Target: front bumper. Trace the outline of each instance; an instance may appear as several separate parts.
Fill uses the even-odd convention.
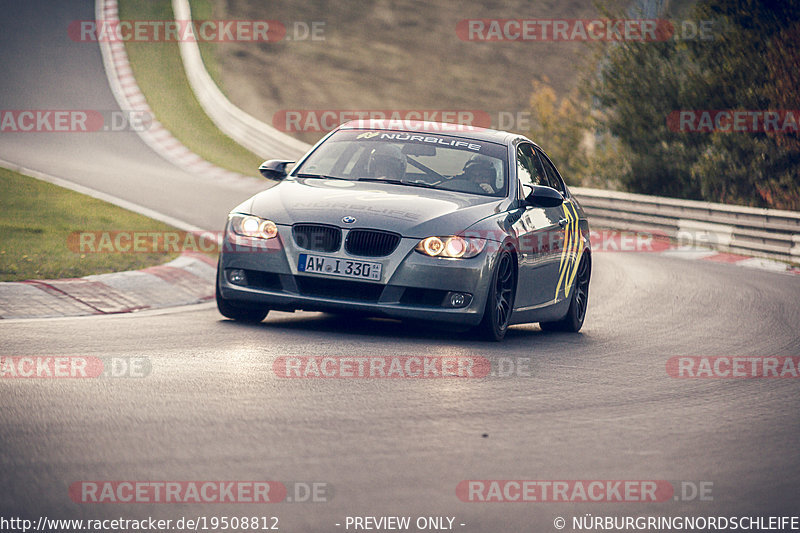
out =
[[[349,312],[405,319],[418,319],[466,325],[478,325],[483,315],[494,256],[486,251],[471,259],[450,259],[429,257],[413,251],[419,239],[404,238],[390,256],[376,258],[351,256],[342,250],[330,253],[314,252],[297,247],[292,239],[291,226],[278,226],[279,238],[256,242],[226,233],[218,271],[218,282],[221,296],[225,299],[262,305],[271,309],[290,311],[295,310]],[[380,281],[365,281],[320,274],[308,274],[297,270],[300,253],[382,263],[382,272]],[[246,283],[231,283],[228,273],[232,269],[243,269],[247,279]],[[469,294],[464,306],[454,307],[449,303],[451,293]]]

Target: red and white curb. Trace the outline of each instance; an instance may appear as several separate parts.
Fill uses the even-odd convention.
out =
[[[110,88],[121,109],[128,111],[136,111],[153,118],[151,125],[146,129],[137,130],[138,134],[147,145],[166,160],[196,176],[201,176],[236,187],[252,187],[252,177],[223,169],[203,159],[185,146],[178,140],[156,119],[134,77],[125,48],[124,42],[107,39],[98,39],[104,65]],[[117,0],[96,0],[95,11],[98,28],[104,23],[109,23],[115,28],[119,21]]]
[[[800,274],[800,265],[795,262],[787,262],[776,259],[743,254],[740,249],[731,247],[731,241],[723,241],[716,236],[709,237],[707,233],[678,232],[677,236],[661,231],[632,231],[606,227],[600,224],[600,228],[594,226],[589,233],[593,254],[638,252],[686,260],[722,263],[779,273]],[[593,219],[591,213],[589,217],[590,225]],[[718,247],[710,243],[721,243]]]
[[[137,271],[92,275],[81,278],[50,280],[35,280],[0,283],[0,319],[66,317],[123,313],[206,302],[213,299],[216,270],[216,263],[208,257],[198,254],[184,254],[171,262]]]
[[[741,267],[763,270],[780,273],[792,274],[796,275],[800,274],[800,267],[781,262],[776,260],[754,257],[699,248],[685,248],[677,247],[672,249],[660,252],[662,256],[673,257],[689,260],[696,260],[720,263],[726,263]]]

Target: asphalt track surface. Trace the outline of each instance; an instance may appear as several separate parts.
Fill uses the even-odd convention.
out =
[[[554,518],[580,516],[690,516],[797,515],[800,490],[800,397],[797,379],[677,379],[667,375],[665,364],[672,356],[799,356],[800,348],[800,278],[793,276],[644,253],[597,253],[595,259],[587,322],[580,335],[544,333],[535,325],[513,327],[502,344],[478,342],[461,332],[415,324],[312,313],[271,313],[261,325],[244,325],[221,319],[212,304],[116,316],[0,322],[0,355],[147,357],[152,369],[145,378],[82,380],[1,380],[0,392],[0,517],[96,518],[278,516],[281,531],[345,531],[346,516],[451,516],[458,531],[555,531]],[[0,157],[87,185],[214,230],[230,208],[250,193],[199,181],[159,159],[133,133],[0,135]],[[5,2],[3,8],[0,91],[3,109],[70,108],[115,109],[96,46],[69,42],[65,29],[71,20],[93,18],[92,2]],[[333,495],[326,503],[224,504],[80,504],[69,499],[68,486],[80,480],[181,481],[194,480],[270,480],[326,483]],[[473,356],[529,362],[529,375],[475,379],[287,379],[276,376],[272,365],[279,356]],[[713,482],[710,500],[605,503],[466,503],[455,495],[461,480],[666,480],[675,484]],[[37,22],[47,12],[47,25]]]
[[[0,137],[0,157],[22,166],[50,174],[144,206],[207,230],[220,230],[231,207],[266,187],[265,180],[254,177],[235,186],[196,176],[177,168],[157,155],[132,131],[53,133],[52,132],[2,133]],[[67,32],[68,25],[74,20],[94,20],[94,3],[88,0],[61,2],[43,0],[29,1],[3,1],[0,22],[0,69],[5,73],[0,79],[2,109],[23,110],[97,110],[107,115],[120,109],[109,88],[103,67],[100,50],[96,43],[72,41]]]

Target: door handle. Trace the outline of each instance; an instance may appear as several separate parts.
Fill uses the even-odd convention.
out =
[[[563,218],[558,221],[558,225],[563,228],[564,227],[566,226],[568,222],[566,218]]]

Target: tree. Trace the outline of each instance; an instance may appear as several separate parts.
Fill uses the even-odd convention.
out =
[[[549,80],[545,75],[542,80],[532,81],[533,91],[530,98],[530,107],[532,115],[532,125],[528,136],[539,144],[556,164],[564,177],[571,184],[582,183],[588,171],[589,159],[586,143],[586,137],[589,126],[588,107],[578,96],[576,90],[559,102],[554,90],[549,84]]]
[[[676,112],[691,110],[771,111],[800,109],[797,66],[800,37],[800,5],[796,2],[744,0],[706,0],[696,4],[691,17],[698,26],[703,21],[714,21],[714,39],[678,40],[612,43],[608,48],[590,88],[599,108],[599,124],[618,139],[630,166],[621,176],[622,185],[633,192],[800,210],[800,145],[796,131],[773,132],[753,131],[683,131],[670,126],[668,118]]]

